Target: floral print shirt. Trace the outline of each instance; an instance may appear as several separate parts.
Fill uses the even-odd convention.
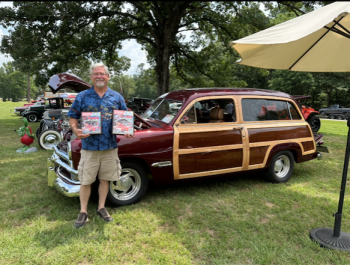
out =
[[[117,148],[117,142],[116,135],[112,135],[112,114],[113,110],[127,110],[124,99],[119,93],[114,91],[109,88],[102,98],[96,93],[93,86],[87,90],[83,91],[78,94],[69,111],[67,115],[75,119],[79,119],[81,116],[81,112],[101,112],[102,122],[102,134],[91,134],[88,138],[81,139],[82,145],[82,150],[89,150],[93,151],[100,150],[106,150],[113,149]]]

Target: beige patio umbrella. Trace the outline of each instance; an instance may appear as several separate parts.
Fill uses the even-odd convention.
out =
[[[231,45],[240,55],[242,59],[239,64],[261,68],[313,72],[350,72],[350,2],[335,2],[309,13],[238,40],[232,41]]]
[[[239,54],[243,59],[237,63],[244,65],[262,68],[312,72],[350,72],[350,2],[335,2],[319,9],[262,31],[232,42],[231,45]],[[324,247],[340,250],[344,250],[350,252],[350,234],[341,231],[341,226],[342,212],[349,164],[350,150],[350,118],[346,123],[349,128],[344,163],[343,173],[340,191],[338,210],[334,215],[335,217],[334,229],[326,228],[319,228],[313,229],[310,233],[310,237]]]

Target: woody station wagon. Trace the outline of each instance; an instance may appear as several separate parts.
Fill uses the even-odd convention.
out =
[[[112,205],[127,205],[135,202],[145,194],[150,178],[156,184],[168,184],[191,178],[198,180],[208,176],[229,175],[250,171],[255,172],[273,182],[286,182],[292,175],[295,162],[300,163],[321,157],[321,152],[328,152],[327,148],[322,146],[322,134],[314,134],[293,97],[285,93],[275,91],[252,89],[220,88],[204,88],[173,91],[159,97],[141,116],[135,114],[135,139],[117,135],[117,139],[122,169],[120,182],[111,182],[107,199]],[[70,197],[79,196],[80,185],[77,167],[80,159],[81,140],[74,138],[71,129],[63,134],[63,141],[54,147],[54,153],[47,161],[48,185],[55,188],[64,195]]]

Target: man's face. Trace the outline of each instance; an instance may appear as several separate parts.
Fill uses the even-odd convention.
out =
[[[92,71],[92,73],[90,76],[91,81],[92,81],[94,86],[100,88],[106,87],[108,83],[109,77],[110,76],[106,74],[105,71],[104,67],[100,66],[99,67],[95,67]]]

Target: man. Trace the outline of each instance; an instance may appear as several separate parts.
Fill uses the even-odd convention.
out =
[[[95,180],[98,174],[100,183],[98,188],[99,200],[97,214],[107,222],[113,221],[113,218],[110,216],[105,208],[105,203],[109,188],[109,181],[118,181],[121,172],[121,168],[118,156],[118,152],[116,136],[112,134],[112,113],[114,109],[119,110],[127,110],[123,97],[118,93],[112,90],[108,87],[109,73],[107,66],[101,63],[95,63],[90,68],[90,78],[94,85],[90,89],[80,92],[73,103],[67,115],[70,117],[70,126],[77,138],[82,140],[82,144],[81,157],[78,168],[79,178],[81,183],[80,190],[80,199],[81,209],[77,219],[74,225],[77,228],[83,227],[88,220],[87,208],[88,202],[91,192],[91,185]],[[83,111],[92,112],[101,112],[102,124],[102,134],[98,134],[92,135],[88,134],[84,134],[78,125],[78,121]],[[134,136],[124,135],[128,138]]]
[[[226,105],[225,110],[226,113],[229,114],[233,114],[233,110],[234,106],[232,102],[230,102],[230,103]]]

